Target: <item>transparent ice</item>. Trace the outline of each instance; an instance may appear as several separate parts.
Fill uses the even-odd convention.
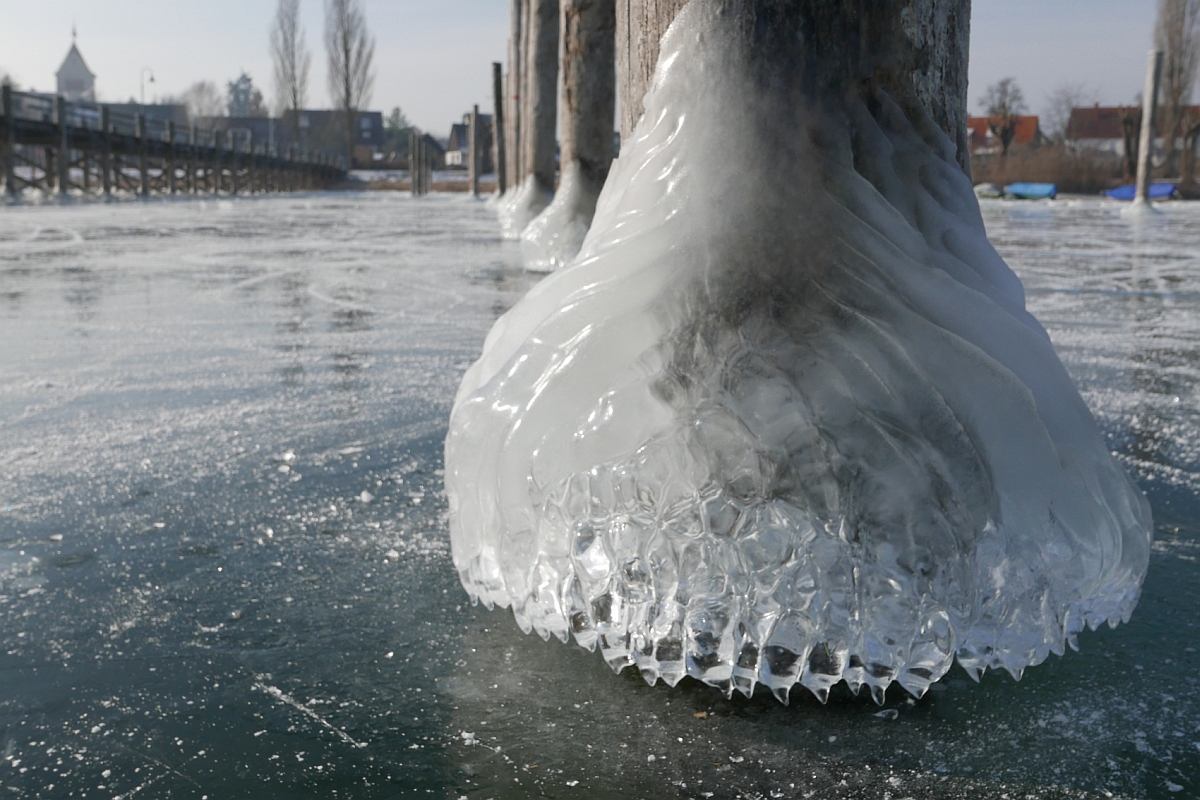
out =
[[[522,256],[526,269],[536,272],[550,272],[570,264],[580,252],[595,213],[598,189],[593,187],[577,162],[572,162],[565,168],[557,191],[551,204],[525,228],[521,235]]]
[[[527,226],[545,210],[552,200],[552,193],[547,191],[538,184],[535,177],[531,175],[522,183],[498,199],[497,211],[502,235],[508,239],[519,239]]]
[[[745,85],[721,31],[692,3],[668,32],[644,116],[613,169],[579,258],[538,285],[495,325],[458,391],[445,450],[454,562],[472,599],[511,608],[521,628],[598,649],[614,670],[636,665],[648,682],[692,676],[729,694],[764,684],[783,702],[797,682],[823,700],[841,679],[881,701],[893,681],[919,697],[957,661],[975,678],[995,667],[1015,675],[1065,648],[1084,627],[1129,619],[1148,563],[1151,523],[1148,504],[1110,454],[1041,325],[1026,311],[1023,286],[989,244],[971,184],[956,163],[953,145],[930,120],[906,116],[887,94],[834,98],[818,107],[782,106]]]

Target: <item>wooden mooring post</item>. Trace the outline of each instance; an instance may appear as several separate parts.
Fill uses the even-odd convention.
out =
[[[63,197],[69,195],[70,183],[70,144],[69,135],[70,127],[68,123],[65,99],[60,95],[56,100],[56,116],[60,131],[60,135],[57,158],[58,176],[58,194]]]
[[[11,122],[14,118],[13,90],[10,84],[4,83],[2,89],[2,108],[5,119],[8,123],[6,127],[4,157],[4,169],[6,192],[12,199],[18,196],[15,174],[15,162],[16,158],[15,143],[15,127]]]
[[[1148,55],[1147,73],[1143,97],[1143,108],[1138,155],[1135,203],[1144,204],[1149,203],[1149,191],[1152,178],[1154,136],[1156,120],[1157,101],[1162,69],[1163,51],[1151,50]]]
[[[503,194],[507,189],[506,123],[502,66],[501,62],[493,62],[493,145],[494,151],[493,158],[497,181],[497,194]]]
[[[478,105],[474,105],[470,117],[470,124],[468,134],[469,166],[469,174],[472,197],[479,197],[480,176],[479,174],[482,163],[479,145],[480,138],[479,131],[479,116]]]
[[[168,194],[174,197],[177,193],[176,174],[177,165],[176,160],[176,125],[174,121],[168,121],[167,126],[168,141],[166,166],[167,188]]]
[[[110,111],[106,105],[101,110],[101,123],[102,147],[100,163],[102,190],[104,196],[110,199],[112,192],[113,145],[113,135]]]

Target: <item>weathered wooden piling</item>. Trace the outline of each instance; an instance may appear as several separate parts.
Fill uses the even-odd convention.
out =
[[[239,152],[234,131],[229,131],[227,135],[229,145],[231,162],[230,179],[230,194],[236,196],[239,190]]]
[[[478,105],[474,105],[470,117],[470,122],[468,134],[469,166],[470,189],[473,197],[479,197],[480,173],[482,162],[481,154],[478,146],[480,138],[479,133],[479,116]]]
[[[588,184],[587,190],[597,196],[607,176],[613,157],[614,146],[612,125],[616,102],[615,50],[616,0],[562,0],[562,33],[561,162],[564,172],[569,164],[577,163],[583,178]]]
[[[146,133],[146,118],[144,114],[138,114],[136,120],[137,153],[140,185],[139,193],[143,198],[148,197],[150,189],[149,185]]]
[[[507,189],[506,121],[502,69],[502,64],[494,61],[493,65],[493,160],[495,167],[497,179],[497,192],[502,195]]]
[[[2,85],[2,100],[4,117],[9,122],[6,126],[4,158],[4,169],[6,192],[11,197],[16,197],[18,192],[15,175],[15,162],[16,158],[15,141],[15,127],[11,122],[14,118],[13,92],[10,84],[6,83]]]
[[[113,135],[110,109],[106,106],[101,108],[101,136],[102,140],[100,162],[102,189],[103,195],[107,198],[111,197],[112,191],[113,147]]]
[[[529,0],[528,37],[530,44],[527,61],[529,76],[527,83],[528,100],[525,106],[527,113],[524,153],[527,175],[533,175],[541,191],[554,192],[556,176],[556,158],[557,96],[559,65],[559,0]]]
[[[802,20],[814,33],[796,39],[797,53],[788,56],[811,67],[813,73],[824,73],[822,80],[828,83],[836,71],[863,66],[863,62],[888,57],[892,62],[867,81],[890,91],[905,104],[918,104],[957,145],[957,162],[969,176],[970,162],[966,124],[967,61],[971,0],[897,0],[885,4],[874,0],[793,0],[783,4],[768,0],[720,0],[721,13],[747,31],[763,32],[763,25],[754,26],[750,19],[772,20],[774,25]],[[661,37],[688,0],[621,0],[617,5],[617,67],[622,139],[628,139],[643,112],[643,100],[657,65]],[[800,53],[800,41],[812,42],[807,54]],[[896,52],[875,52],[882,42]],[[816,63],[821,58],[838,60],[836,65]]]
[[[519,186],[524,177],[521,154],[523,142],[522,126],[525,120],[523,106],[525,89],[524,38],[525,34],[528,0],[510,0],[509,74],[506,99],[509,107],[509,151],[508,175],[514,187]]]
[[[56,115],[60,132],[57,162],[58,172],[58,192],[60,196],[68,196],[70,187],[70,140],[69,136],[70,128],[68,123],[65,99],[60,95],[56,100]]]
[[[165,170],[167,181],[166,191],[172,196],[177,195],[176,172],[177,167],[176,160],[176,125],[174,121],[168,121],[167,126],[168,145],[167,149]]]
[[[1164,55],[1162,51],[1153,50],[1148,53],[1147,73],[1143,96],[1143,107],[1138,154],[1135,203],[1145,204],[1149,202],[1149,191],[1152,178],[1152,160],[1157,109],[1157,98],[1159,90]]]

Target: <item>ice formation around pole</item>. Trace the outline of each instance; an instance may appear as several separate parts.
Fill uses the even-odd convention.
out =
[[[523,230],[550,205],[553,194],[541,186],[534,175],[530,175],[519,185],[500,197],[497,209],[497,213],[500,223],[502,236],[507,239],[520,239]]]
[[[536,272],[550,272],[568,265],[579,254],[594,215],[597,193],[589,188],[578,162],[572,162],[565,168],[559,187],[550,205],[521,232],[522,256],[526,269]]]
[[[730,693],[764,684],[783,702],[797,682],[823,700],[840,679],[880,701],[893,681],[919,697],[957,661],[975,678],[992,667],[1015,675],[1072,645],[1081,629],[1129,619],[1147,567],[1152,522],[1146,500],[1112,457],[1042,327],[1025,310],[1023,286],[988,243],[973,190],[942,130],[878,89],[821,95],[806,104],[751,84],[721,26],[694,1],[668,31],[642,120],[612,170],[579,258],[543,281],[496,323],[457,395],[445,449],[453,559],[471,599],[511,608],[522,629],[597,649],[615,670],[635,665],[648,682],[692,677]]]

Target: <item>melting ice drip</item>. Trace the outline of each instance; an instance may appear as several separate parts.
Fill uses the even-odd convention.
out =
[[[643,119],[610,176],[579,259],[539,285],[495,325],[458,393],[446,447],[454,561],[473,600],[511,607],[521,628],[596,648],[616,671],[633,664],[650,683],[691,676],[730,693],[764,684],[783,702],[797,681],[822,699],[839,679],[881,700],[893,680],[919,697],[957,661],[974,677],[1001,666],[1014,675],[1071,645],[1083,627],[1128,620],[1147,567],[1151,522],[1147,503],[1109,453],[1042,328],[1025,310],[1022,286],[988,243],[972,190],[943,131],[878,90],[824,96],[807,103],[742,81],[738,50],[694,1],[668,32]]]

